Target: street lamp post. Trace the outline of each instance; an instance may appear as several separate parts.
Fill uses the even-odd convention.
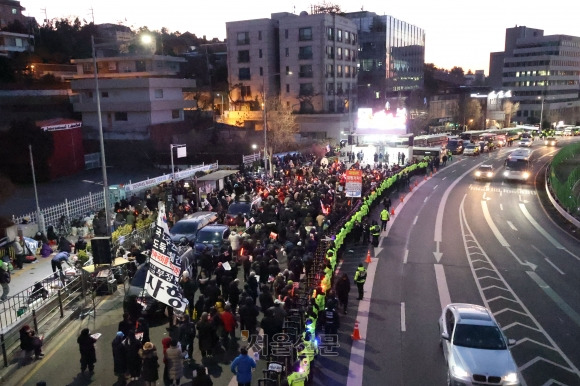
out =
[[[111,220],[110,209],[111,207],[110,202],[108,182],[107,176],[105,155],[104,138],[101,111],[101,106],[98,76],[98,71],[95,48],[94,35],[91,36],[92,54],[93,64],[94,68],[95,90],[97,106],[98,127],[99,135],[101,159],[101,164],[103,183],[105,214],[105,219],[107,226],[106,236],[111,236]]]
[[[29,152],[30,158],[31,168],[33,183],[36,204],[37,218],[38,230],[44,234],[46,234],[45,226],[44,222],[44,218],[40,209],[39,202],[38,194],[35,175],[34,163],[32,150],[32,146],[33,145],[29,144]]]
[[[218,93],[217,96],[221,96],[221,103],[220,116],[223,124],[223,120],[224,104],[224,100],[223,93]]]
[[[543,96],[538,96],[538,99],[541,99],[541,110],[540,119],[539,128],[541,132],[543,128],[542,126],[543,116],[544,100]]]

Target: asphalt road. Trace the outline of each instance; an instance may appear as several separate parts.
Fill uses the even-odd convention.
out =
[[[409,196],[388,234],[381,242],[371,304],[362,384],[415,385],[443,385],[446,381],[446,368],[440,348],[437,322],[443,306],[450,302],[465,302],[485,305],[493,312],[507,337],[518,340],[512,351],[525,385],[580,385],[580,352],[575,339],[580,333],[580,302],[577,295],[580,264],[580,243],[546,215],[533,184],[503,182],[501,175],[503,161],[511,148],[504,149],[477,157],[457,157]],[[480,182],[473,179],[474,168],[481,163],[492,163],[498,171],[492,182]],[[556,150],[535,142],[534,169],[539,173]]]

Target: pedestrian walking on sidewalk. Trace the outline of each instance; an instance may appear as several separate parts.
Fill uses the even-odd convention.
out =
[[[96,356],[96,352],[94,344],[96,343],[97,339],[91,336],[88,328],[86,328],[81,331],[80,335],[77,340],[79,347],[80,354],[81,372],[82,374],[88,368],[90,376],[94,373],[94,365],[97,361]]]
[[[364,267],[363,263],[359,263],[359,265],[355,274],[354,279],[355,282],[357,286],[358,292],[358,300],[362,300],[364,295],[364,285],[366,281],[367,272],[365,268]]]
[[[153,343],[147,341],[140,352],[142,360],[142,378],[146,386],[155,386],[159,378],[158,369],[159,368],[158,357],[156,349]]]
[[[344,314],[347,314],[347,310],[349,293],[351,288],[351,283],[346,273],[343,273],[341,277],[336,284],[335,289],[339,303],[339,305],[342,305]]]

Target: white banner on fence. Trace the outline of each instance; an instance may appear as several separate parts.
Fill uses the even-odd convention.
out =
[[[161,208],[158,218],[153,241],[153,246],[149,262],[149,269],[147,274],[145,287],[147,292],[155,299],[176,309],[183,312],[187,304],[187,300],[182,295],[179,279],[181,272],[181,264],[176,247],[171,240],[167,231],[165,211]]]
[[[171,174],[164,174],[164,175],[135,183],[129,184],[124,185],[124,188],[127,193],[152,187],[156,186],[162,183],[171,179]],[[175,173],[176,180],[184,179],[192,176],[199,171],[208,171],[218,169],[218,163],[213,163],[213,164],[197,166],[186,170]]]

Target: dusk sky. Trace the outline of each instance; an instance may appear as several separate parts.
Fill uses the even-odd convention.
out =
[[[410,0],[397,2],[341,0],[333,2],[341,7],[343,13],[364,10],[392,16],[423,29],[426,34],[426,62],[443,69],[450,69],[457,65],[465,70],[483,70],[488,73],[490,52],[502,51],[504,46],[505,29],[516,25],[542,29],[545,35],[562,34],[580,36],[576,0],[556,0],[541,2],[490,0],[483,2],[468,2],[457,0]],[[170,0],[150,2],[131,0],[116,1],[108,0],[91,1],[83,0],[20,0],[21,5],[26,8],[24,15],[34,16],[41,25],[46,14],[49,19],[76,17],[87,22],[104,23],[120,23],[133,29],[145,26],[152,30],[159,30],[164,26],[171,32],[189,32],[201,37],[225,39],[226,34],[225,22],[230,21],[269,18],[271,13],[288,12],[299,14],[302,10],[310,13],[311,5],[323,2],[306,0],[280,1],[257,0],[183,1]]]

